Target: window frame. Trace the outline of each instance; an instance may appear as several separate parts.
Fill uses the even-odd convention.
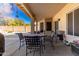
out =
[[[79,36],[79,35],[75,35],[74,32],[74,26],[75,28],[74,23],[74,19],[75,21],[74,16],[74,11],[78,9],[79,9],[79,6],[77,7],[76,8],[72,10],[67,13],[66,14],[66,32],[69,36],[71,34],[68,34],[68,14],[72,12],[73,14],[73,18],[72,16],[73,20],[73,36]]]
[[[73,19],[74,21],[73,17],[73,15],[74,17],[73,12],[72,12],[68,13],[67,16],[67,34],[70,35],[74,35],[74,31],[73,33],[74,29],[74,28],[73,22],[74,23]],[[70,13],[72,13],[72,24],[71,23],[72,27],[72,34],[69,34],[68,31],[69,33],[68,27],[69,27],[68,23],[69,25],[68,21],[68,19],[69,21],[68,16]]]

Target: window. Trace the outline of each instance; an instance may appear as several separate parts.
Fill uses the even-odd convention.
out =
[[[46,22],[46,29],[47,31],[51,31],[52,29],[52,23],[50,22]]]
[[[58,21],[55,21],[55,32],[57,32],[59,27],[58,26]]]
[[[76,9],[74,12],[74,35],[79,36],[79,9]]]
[[[73,35],[73,12],[72,12],[68,14],[68,33],[69,35]]]
[[[44,29],[43,23],[44,22],[40,23],[40,31],[43,32],[43,27]]]

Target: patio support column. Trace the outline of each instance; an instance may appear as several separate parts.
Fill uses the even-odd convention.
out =
[[[34,32],[34,19],[32,19],[31,24],[31,32]]]
[[[38,31],[38,21],[36,19],[36,31]]]

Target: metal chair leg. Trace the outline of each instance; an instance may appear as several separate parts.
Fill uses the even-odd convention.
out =
[[[21,47],[21,40],[20,42],[19,51]]]
[[[35,49],[33,55],[34,57],[35,54]]]
[[[27,55],[27,47],[26,49],[26,57]]]
[[[41,57],[41,48],[41,46],[39,51],[40,53],[39,53]]]
[[[43,55],[44,52],[44,47],[43,45],[41,51]]]

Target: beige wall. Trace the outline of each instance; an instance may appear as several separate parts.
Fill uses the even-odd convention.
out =
[[[66,14],[76,9],[77,8],[79,8],[79,4],[68,4],[60,11],[53,17],[53,21],[55,21],[59,19],[60,19],[59,26],[59,30],[63,30],[67,32],[66,28],[67,30],[67,28],[66,24],[67,26],[66,22],[67,24],[67,19]]]

